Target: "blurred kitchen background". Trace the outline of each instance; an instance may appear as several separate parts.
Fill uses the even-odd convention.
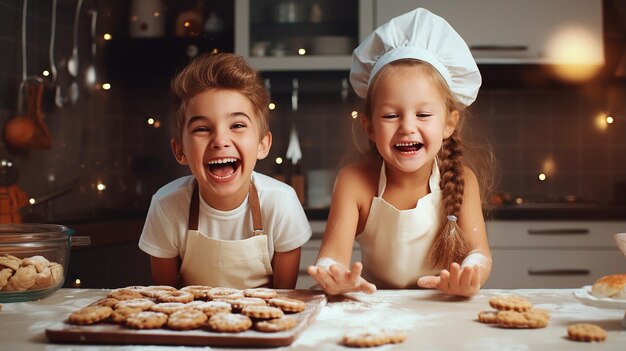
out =
[[[335,172],[364,145],[356,118],[362,105],[348,83],[351,52],[361,39],[390,18],[421,5],[446,18],[470,45],[483,75],[483,84],[468,124],[476,142],[490,144],[498,158],[499,180],[495,194],[489,200],[495,220],[519,219],[536,220],[626,220],[626,2],[621,0],[535,0],[531,1],[463,0],[299,0],[0,0],[0,119],[5,133],[0,151],[0,207],[20,212],[24,221],[67,224],[91,233],[95,245],[126,245],[124,251],[136,253],[136,243],[152,194],[162,185],[188,172],[173,159],[169,145],[171,116],[169,80],[192,57],[202,52],[223,51],[240,53],[261,71],[273,98],[271,129],[275,140],[269,157],[258,163],[257,171],[285,179],[297,188],[310,219],[325,221]],[[35,143],[28,145],[20,144],[20,133],[34,127]],[[24,126],[12,121],[21,115],[32,120]],[[12,198],[17,194],[31,201],[21,205]],[[37,107],[37,88],[42,89],[40,112]]]

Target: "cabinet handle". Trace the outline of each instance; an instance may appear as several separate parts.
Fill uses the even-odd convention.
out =
[[[559,229],[527,229],[528,234],[533,235],[580,235],[589,234],[589,229],[585,228],[563,228]]]
[[[587,269],[542,269],[544,270],[538,269],[539,270],[533,269],[528,269],[528,275],[537,276],[562,276],[569,275],[567,276],[576,275],[589,275],[590,271]]]
[[[528,51],[528,46],[522,45],[472,45],[474,46],[470,46],[470,50],[475,51]]]

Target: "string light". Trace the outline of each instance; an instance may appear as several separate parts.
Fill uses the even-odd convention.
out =
[[[282,157],[277,157],[275,161],[277,165],[278,163],[279,165],[283,163],[283,161]]]
[[[276,104],[274,103],[269,103],[268,107],[270,110],[274,110],[276,108]]]

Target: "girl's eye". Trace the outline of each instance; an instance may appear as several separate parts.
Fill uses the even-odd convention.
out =
[[[398,116],[397,114],[391,113],[390,114],[386,114],[382,116],[383,118],[388,119],[393,118],[397,118]]]
[[[425,113],[420,113],[422,114],[417,114],[416,117],[419,118],[427,118],[433,115]]]
[[[211,130],[208,127],[200,126],[199,127],[195,127],[192,129],[192,133],[201,132],[207,132]]]
[[[234,124],[233,124],[231,128],[235,129],[244,128],[247,126],[243,123],[236,123]]]

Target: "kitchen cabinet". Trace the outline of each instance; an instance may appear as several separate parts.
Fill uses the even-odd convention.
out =
[[[602,0],[529,0],[525,1],[503,0],[375,0],[375,28],[385,23],[392,18],[419,7],[423,7],[447,20],[465,40],[478,64],[517,64],[528,63],[541,64],[574,63],[599,65],[604,63]],[[564,56],[562,51],[551,48],[557,36],[561,38],[561,44],[568,42],[574,43],[573,50],[584,50],[584,61],[579,61],[571,55]],[[581,45],[589,37],[590,46],[583,49]],[[565,30],[571,30],[569,35]],[[577,55],[572,50],[570,54]]]
[[[351,55],[358,42],[372,31],[373,0],[346,0],[342,1],[322,0],[261,0],[257,1],[243,0],[235,0],[235,52],[243,56],[257,69],[261,71],[316,70],[348,70],[351,65]]]
[[[613,235],[626,229],[626,221],[526,221],[487,221],[487,229],[493,260],[493,269],[485,288],[576,288],[591,284],[605,274],[623,273],[626,269],[626,259],[617,248],[614,242]]]

